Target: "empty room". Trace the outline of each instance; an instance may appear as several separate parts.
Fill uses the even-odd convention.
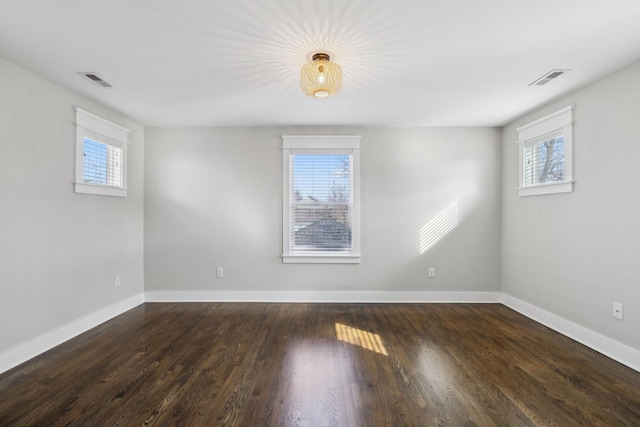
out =
[[[640,5],[636,0],[447,1],[421,0],[130,0],[92,1],[0,0],[0,426],[366,426],[640,426],[640,195],[634,184],[640,183]]]

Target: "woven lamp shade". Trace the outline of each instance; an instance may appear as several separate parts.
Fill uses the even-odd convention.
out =
[[[342,69],[336,62],[330,62],[330,57],[326,54],[319,53],[314,55],[311,62],[304,65],[301,70],[301,86],[304,93],[309,96],[322,98],[340,92],[342,85]]]

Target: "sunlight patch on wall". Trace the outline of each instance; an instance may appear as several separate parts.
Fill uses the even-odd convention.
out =
[[[344,325],[340,323],[336,323],[336,333],[338,341],[342,341],[383,355],[388,356],[388,353],[382,342],[381,338],[378,334],[374,334],[370,332]]]
[[[457,226],[459,222],[458,200],[456,200],[448,206],[424,226],[420,229],[419,236],[419,251],[421,255],[426,252],[443,238]]]

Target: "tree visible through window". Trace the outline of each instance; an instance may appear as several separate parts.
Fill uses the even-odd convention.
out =
[[[529,185],[540,184],[550,182],[558,182],[564,180],[564,135],[534,144],[525,148],[525,185]]]

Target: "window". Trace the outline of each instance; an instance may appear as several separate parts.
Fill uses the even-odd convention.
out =
[[[126,197],[127,193],[126,180],[126,158],[129,130],[103,119],[80,108],[76,108],[76,168],[75,193],[82,193]]]
[[[569,106],[517,129],[519,149],[519,196],[526,196],[569,192],[573,191],[572,158],[572,143],[573,107]]]
[[[359,136],[283,136],[283,263],[360,263],[359,225]]]

